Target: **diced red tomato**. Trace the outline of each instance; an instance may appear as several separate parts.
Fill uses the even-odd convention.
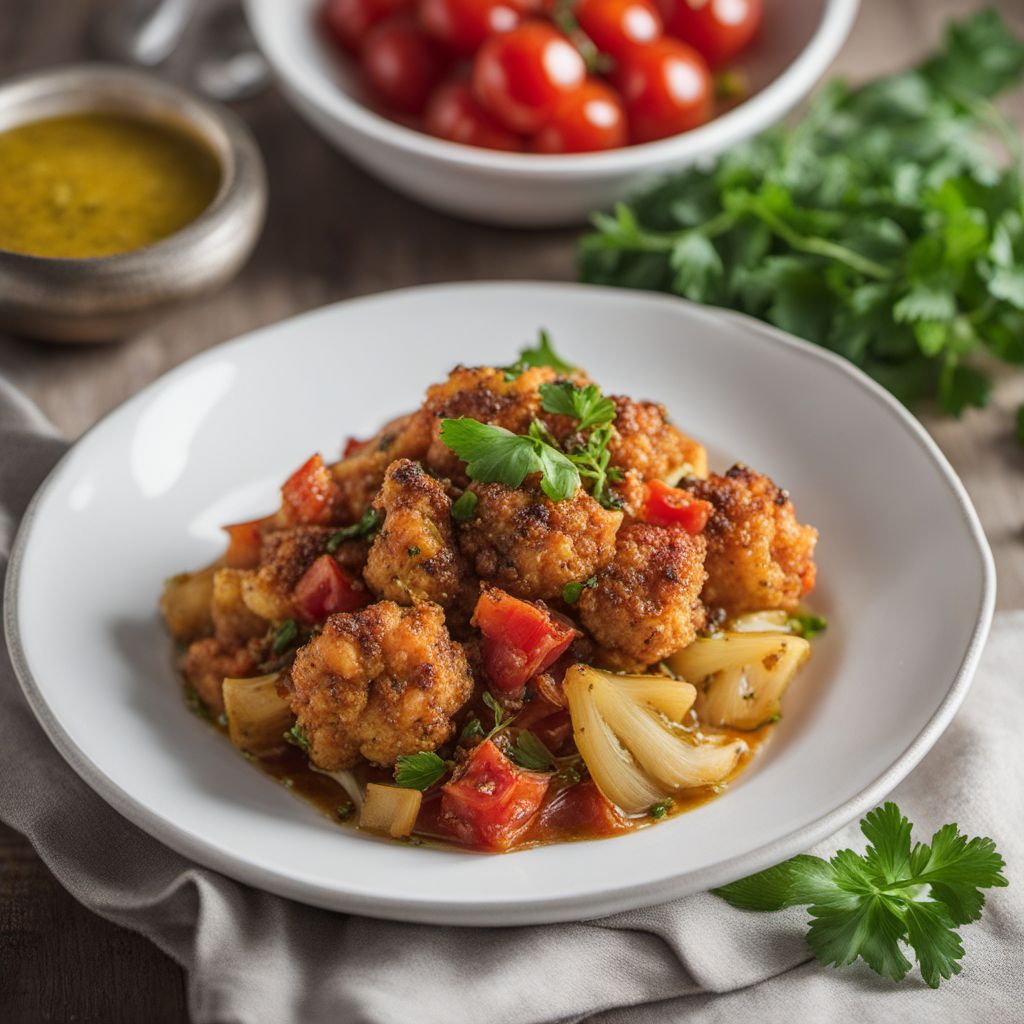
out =
[[[507,850],[528,827],[540,808],[551,780],[552,775],[521,769],[505,756],[491,740],[478,745],[473,751],[460,775],[442,787],[440,819],[464,845],[477,849],[495,851]]]
[[[262,542],[262,526],[267,522],[265,518],[256,520],[223,526],[229,537],[229,544],[224,557],[227,568],[248,569],[258,566]]]
[[[488,588],[481,595],[476,606],[473,621],[483,634],[482,657],[484,668],[493,685],[500,690],[508,692],[520,689],[532,677],[551,665],[571,644],[576,632],[573,627],[557,619],[544,607],[515,598],[496,588]]]
[[[692,534],[698,534],[703,531],[713,510],[713,506],[709,502],[696,498],[685,490],[670,486],[659,480],[652,480],[647,485],[647,493],[642,517],[653,525],[668,527],[679,526]]]
[[[358,452],[370,442],[353,437],[349,437],[346,441],[343,451],[343,458],[348,458]]]
[[[666,30],[693,46],[716,69],[729,62],[749,46],[758,30],[762,19],[762,0],[666,0]]]
[[[299,616],[309,623],[323,622],[330,614],[357,610],[370,602],[370,595],[364,585],[346,573],[330,555],[324,554],[317,559],[299,580],[293,591],[293,603]]]
[[[288,479],[282,489],[283,506],[287,520],[294,524],[322,524],[330,519],[333,503],[337,495],[337,487],[331,474],[319,454],[315,454]]]

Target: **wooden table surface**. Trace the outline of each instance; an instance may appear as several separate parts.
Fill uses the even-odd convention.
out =
[[[198,351],[250,329],[342,298],[415,284],[466,279],[573,279],[573,231],[526,232],[475,226],[434,213],[395,194],[347,162],[295,118],[278,94],[271,91],[237,106],[262,143],[270,179],[270,215],[262,241],[244,272],[221,293],[185,308],[148,333],[117,347],[47,347],[0,334],[0,373],[19,383],[72,438],[152,379]],[[42,1021],[149,1022],[187,1021],[184,975],[180,969],[142,938],[106,923],[80,907],[62,890],[23,838],[0,824],[0,1020],[10,1024]],[[992,406],[955,422],[926,417],[926,423],[963,478],[976,503],[996,555],[1000,576],[999,605],[1024,607],[1024,453],[1013,441],[1010,412],[1024,400],[1024,374],[1000,379]],[[965,0],[864,0],[856,26],[834,69],[857,80],[904,66],[932,47],[946,18],[982,5]],[[60,3],[0,0],[0,76],[86,57],[89,28],[107,4],[94,0],[64,0]],[[1024,3],[1002,0],[1000,6],[1017,30],[1024,34]],[[1017,96],[1006,109],[1024,127],[1024,97]]]

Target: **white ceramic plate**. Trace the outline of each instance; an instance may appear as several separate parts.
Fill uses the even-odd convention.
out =
[[[5,598],[9,647],[28,698],[55,745],[89,784],[125,816],[178,851],[245,882],[309,903],[382,917],[473,925],[516,924],[586,918],[686,895],[740,877],[805,849],[878,801],[912,769],[946,726],[965,694],[989,625],[994,593],[992,558],[968,498],[945,460],[915,421],[879,388],[837,358],[745,318],[707,311],[677,299],[572,285],[477,284],[411,290],[335,305],[218,346],[169,373],[108,416],[70,451],[37,494],[17,539]],[[185,707],[155,603],[164,576],[211,561],[221,551],[220,525],[271,510],[279,482],[314,449],[335,454],[345,434],[366,435],[391,416],[418,404],[424,388],[458,362],[507,364],[541,324],[609,390],[665,400],[680,426],[707,441],[717,468],[742,458],[792,490],[800,516],[820,528],[819,586],[812,602],[832,623],[785,702],[785,717],[768,747],[726,795],[686,815],[625,837],[489,856],[385,843],[338,828],[255,769]]]
[[[476,220],[520,227],[581,223],[591,210],[608,206],[652,178],[710,158],[781,119],[807,95],[837,55],[852,26],[860,0],[766,0],[763,25],[754,46],[737,61],[749,79],[750,97],[701,127],[662,140],[598,153],[547,155],[499,152],[442,140],[393,122],[372,110],[354,65],[329,48],[314,21],[321,0],[244,0],[249,23],[284,92],[300,114],[347,156],[397,189],[429,205]]]

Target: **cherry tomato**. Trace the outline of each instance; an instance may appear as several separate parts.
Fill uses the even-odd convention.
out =
[[[577,633],[572,627],[558,620],[544,607],[512,597],[499,589],[491,587],[482,592],[475,609],[473,621],[483,635],[482,658],[485,671],[495,688],[508,692],[519,690],[532,677],[551,665],[568,648]]]
[[[398,111],[414,114],[421,113],[431,92],[444,75],[448,61],[441,47],[409,17],[399,16],[380,23],[369,32],[363,45],[362,64],[368,82],[385,104]]]
[[[581,0],[573,10],[581,28],[601,52],[620,58],[632,48],[638,45],[646,45],[661,37],[663,32],[662,19],[657,9],[650,0]]]
[[[491,36],[476,54],[472,74],[472,88],[481,105],[509,129],[526,134],[534,134],[549,121],[563,98],[581,87],[587,77],[584,61],[574,46],[550,24],[537,20],[529,20],[508,32]]]
[[[321,21],[329,36],[339,45],[350,53],[357,55],[370,28],[379,22],[397,13],[411,9],[414,0],[327,0],[321,10]]]
[[[474,97],[468,83],[450,82],[441,85],[432,95],[426,109],[424,124],[425,130],[430,134],[456,142],[492,149],[514,151],[523,150],[523,143],[520,137],[506,129],[487,113]]]
[[[262,541],[262,528],[269,520],[263,519],[256,520],[223,526],[223,529],[228,533],[229,543],[224,558],[225,565],[230,568],[247,569],[256,567],[259,563]]]
[[[330,520],[333,504],[339,491],[329,469],[325,466],[320,454],[315,454],[286,481],[282,488],[282,505],[286,520],[293,524],[322,524]]]
[[[552,118],[531,140],[531,150],[542,153],[569,153],[602,150],[625,146],[629,140],[625,111],[618,93],[602,81],[591,79],[575,92],[564,98]]]
[[[666,15],[666,30],[694,47],[707,61],[712,68],[718,68],[732,60],[751,43],[762,21],[762,0],[668,0],[669,9]]]
[[[419,13],[420,21],[429,33],[457,53],[468,55],[474,53],[490,35],[514,28],[521,21],[521,12],[511,0],[420,0]]]
[[[361,582],[355,580],[327,553],[316,559],[295,585],[293,592],[293,602],[299,616],[309,623],[323,622],[329,615],[339,612],[353,611],[370,603],[370,595]]]
[[[460,775],[442,787],[440,821],[451,830],[459,841],[472,848],[499,851],[508,849],[529,826],[540,807],[553,775],[521,769],[506,757],[492,741],[488,740],[475,747]]]
[[[713,92],[711,77],[706,63],[698,53],[685,43],[666,37],[644,47],[635,48],[621,61],[613,79],[622,94],[628,116],[632,141],[638,143],[655,140],[694,128],[706,122],[712,114]]]
[[[696,498],[685,490],[673,487],[659,480],[653,480],[648,483],[643,515],[645,521],[654,525],[666,527],[679,526],[692,534],[697,534],[703,531],[714,509],[709,502]]]

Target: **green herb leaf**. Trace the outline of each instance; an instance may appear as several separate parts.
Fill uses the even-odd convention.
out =
[[[933,988],[960,971],[964,948],[956,928],[980,918],[984,904],[983,889],[1005,886],[1004,863],[991,839],[964,837],[954,823],[937,830],[929,844],[912,843],[912,824],[891,801],[865,815],[860,828],[870,844],[863,855],[842,849],[829,861],[805,855],[713,891],[732,905],[747,910],[768,911],[807,904],[811,920],[806,941],[822,963],[843,967],[861,957],[876,973],[898,981],[913,967],[903,952],[907,946],[915,953],[923,979]]]
[[[461,732],[459,737],[458,744],[463,745],[485,738],[485,733],[482,725],[478,718],[474,717],[466,723]]]
[[[559,382],[550,384],[542,384],[539,389],[542,407],[545,411],[574,418],[578,421],[577,429],[581,432],[610,423],[615,418],[616,408],[612,399],[603,396],[599,387],[593,384],[580,388],[568,382]]]
[[[809,613],[799,613],[788,618],[787,623],[788,628],[795,634],[810,640],[824,632],[828,625],[827,621],[823,616]]]
[[[439,781],[448,771],[448,763],[435,753],[424,751],[409,755],[402,755],[397,758],[394,776],[396,782],[400,787],[425,790]]]
[[[451,510],[452,517],[457,521],[467,521],[474,516],[478,502],[478,498],[475,492],[467,490],[453,503]]]
[[[296,643],[300,634],[298,623],[293,619],[287,619],[279,627],[272,643],[272,653],[277,656],[283,655],[287,651]]]
[[[334,553],[343,542],[347,540],[361,538],[370,538],[377,533],[384,518],[383,513],[371,507],[363,515],[357,523],[342,528],[335,532],[327,541],[326,548],[327,552]]]
[[[597,584],[597,576],[595,575],[583,581],[579,582],[570,582],[563,587],[562,596],[564,601],[568,604],[576,604],[582,594],[583,589],[593,589]]]
[[[355,815],[355,807],[353,801],[347,801],[336,807],[336,815],[339,821],[348,821]]]
[[[555,769],[555,760],[549,749],[535,734],[523,728],[518,734],[514,745],[511,751],[512,760],[522,767],[531,770],[542,771]]]
[[[673,804],[672,799],[666,799],[653,804],[648,811],[649,816],[656,819],[660,819],[666,816],[670,810]]]
[[[283,737],[286,742],[299,748],[304,752],[308,753],[310,749],[310,742],[307,734],[304,728],[299,722],[295,722],[290,729],[283,733]]]
[[[539,333],[537,346],[524,348],[520,353],[518,360],[504,371],[506,380],[511,380],[521,375],[526,369],[536,367],[550,367],[561,373],[571,373],[576,372],[577,368],[560,357],[554,349],[548,332],[542,329]]]

